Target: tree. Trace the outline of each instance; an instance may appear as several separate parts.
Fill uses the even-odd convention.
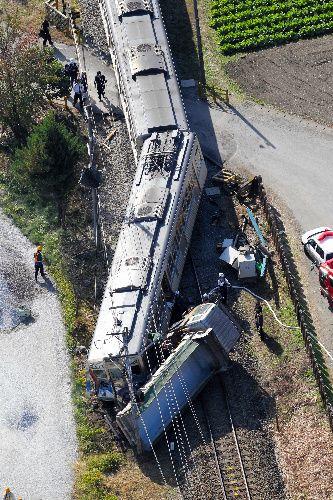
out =
[[[67,194],[72,189],[75,182],[74,168],[78,161],[85,155],[85,145],[79,137],[70,132],[54,112],[50,112],[40,124],[36,125],[27,140],[27,146],[16,150],[15,156],[10,168],[10,173],[13,185],[23,194],[35,193],[46,202],[54,201],[58,209],[59,221],[62,225],[64,214],[64,202]]]
[[[51,97],[57,97],[68,93],[69,83],[66,79],[61,64],[54,59],[52,50],[40,48],[37,44],[36,35],[33,29],[23,25],[22,19],[18,13],[18,7],[10,3],[0,3],[0,116],[0,123],[11,129],[16,139],[23,145],[34,121],[45,104],[47,99]]]

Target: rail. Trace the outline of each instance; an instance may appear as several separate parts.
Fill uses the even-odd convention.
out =
[[[219,422],[223,421],[226,413],[229,429],[225,428],[225,431],[229,430],[230,438],[227,442],[221,443],[220,438],[216,439],[213,431],[211,421],[208,414],[207,406],[202,395],[200,399],[202,410],[207,426],[213,451],[214,459],[223,497],[224,500],[235,498],[243,498],[248,500],[252,499],[249,487],[236,429],[234,423],[229,403],[226,389],[221,375],[217,375],[217,379],[220,387],[224,405],[220,405],[220,410]],[[227,433],[221,438],[226,441]]]
[[[217,375],[223,398],[224,406],[223,403],[220,413],[221,421],[226,414],[229,423],[234,445],[233,450],[230,445],[228,449],[218,444],[214,438],[213,431],[210,419],[208,415],[207,406],[204,402],[204,395],[202,394],[199,399],[201,407],[206,423],[210,439],[214,457],[215,467],[221,488],[223,500],[227,500],[235,497],[244,498],[251,500],[251,496],[240,448],[236,430],[233,419],[228,399],[226,388],[221,375]],[[234,463],[234,470],[237,471],[237,463],[239,472],[238,477],[238,484],[234,484],[234,480],[230,481],[227,468],[223,464],[225,456]],[[202,290],[194,262],[192,255],[189,253],[191,263],[196,285],[202,301],[203,296]],[[235,454],[238,459],[234,460]],[[243,490],[243,496],[240,495]]]

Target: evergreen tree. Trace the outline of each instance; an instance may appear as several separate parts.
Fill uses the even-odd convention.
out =
[[[79,137],[70,132],[64,124],[56,117],[55,112],[50,112],[41,123],[34,127],[25,147],[16,150],[15,156],[10,168],[12,183],[22,194],[36,193],[45,203],[51,200],[55,202],[58,208],[59,222],[63,223],[63,210],[65,197],[75,184],[74,168],[78,161],[84,156],[85,146]]]

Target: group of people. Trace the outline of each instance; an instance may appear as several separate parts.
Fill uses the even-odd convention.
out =
[[[65,65],[65,73],[70,79],[70,83],[74,93],[74,99],[73,104],[75,107],[78,101],[82,110],[84,102],[88,89],[87,74],[83,71],[79,77],[79,67],[74,59],[70,59],[69,63]],[[105,88],[107,81],[104,75],[99,70],[95,77],[94,82],[98,95],[100,102],[105,96]]]
[[[88,90],[87,76],[84,71],[79,77],[79,69],[78,65],[74,59],[70,59],[69,63],[65,65],[65,73],[69,78],[71,87],[74,93],[74,99],[73,103],[75,107],[78,101],[82,110],[83,108],[84,100]],[[96,88],[99,100],[102,101],[102,97],[105,98],[105,89],[107,81],[105,75],[102,74],[101,71],[97,71],[94,81],[94,85]],[[45,19],[42,24],[39,35],[43,40],[43,46],[45,47],[48,42],[50,46],[53,46],[53,42],[51,38],[49,21]]]

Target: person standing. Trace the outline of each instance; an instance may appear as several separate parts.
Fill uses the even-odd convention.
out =
[[[49,21],[46,19],[45,19],[42,24],[40,32],[40,35],[43,39],[43,46],[46,46],[47,42],[49,42],[49,46],[53,46],[53,44],[50,33],[49,29],[50,27]]]
[[[76,106],[78,99],[80,103],[80,108],[83,109],[83,94],[84,88],[82,84],[80,78],[73,86],[74,96],[74,101],[73,103],[74,107]]]
[[[69,76],[70,80],[70,84],[72,88],[74,84],[77,81],[79,70],[78,66],[74,59],[70,59],[69,63],[65,65],[65,73]]]
[[[255,311],[255,321],[257,332],[259,333],[261,341],[262,340],[264,340],[265,336],[264,337],[263,324],[263,313],[262,306],[259,300],[256,302]]]
[[[81,77],[81,82],[83,89],[83,103],[85,103],[88,95],[88,87],[87,76],[86,72],[82,72]]]
[[[219,273],[218,284],[218,288],[217,286],[220,296],[221,301],[224,305],[225,304],[227,303],[228,293],[228,288],[231,286],[230,283],[225,276],[224,273]]]
[[[102,71],[98,71],[95,77],[94,84],[97,90],[99,101],[103,100],[101,98],[101,97],[105,98],[105,88],[107,81],[105,77],[101,72]]]
[[[41,275],[44,279],[45,277],[44,269],[43,265],[42,246],[40,245],[38,245],[35,253],[34,254],[35,274],[35,281],[37,282],[38,273],[40,272]]]

